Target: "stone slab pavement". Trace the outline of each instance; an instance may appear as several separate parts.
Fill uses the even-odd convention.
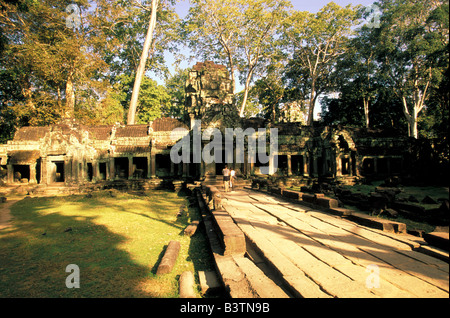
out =
[[[246,189],[223,193],[222,205],[258,252],[272,268],[274,268],[295,297],[320,298],[434,298],[449,298],[449,264],[445,262],[417,251],[418,243],[412,235],[388,233],[360,225],[340,217],[329,214],[316,209],[285,201],[280,198]]]

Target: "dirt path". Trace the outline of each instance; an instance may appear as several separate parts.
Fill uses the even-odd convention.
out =
[[[11,222],[12,217],[10,213],[10,207],[20,199],[15,199],[13,200],[9,200],[4,203],[0,203],[0,230],[4,229],[10,226],[11,225],[10,220]]]

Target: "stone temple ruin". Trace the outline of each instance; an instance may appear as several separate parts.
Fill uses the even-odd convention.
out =
[[[232,86],[226,67],[209,62],[195,64],[190,72],[186,85],[186,110],[191,122],[185,123],[172,118],[161,118],[144,125],[130,125],[86,126],[74,120],[66,120],[54,125],[42,127],[22,127],[15,134],[14,139],[0,146],[1,182],[7,185],[27,184],[40,187],[53,186],[72,187],[119,184],[125,182],[132,186],[149,188],[161,185],[165,181],[199,180],[219,176],[225,163],[173,163],[170,158],[170,149],[182,138],[191,132],[195,120],[201,120],[203,131],[209,127],[215,127],[222,130],[227,127],[255,128],[268,127],[278,129],[278,169],[275,175],[284,178],[295,178],[301,182],[322,179],[350,182],[362,178],[383,178],[418,173],[418,166],[427,168],[419,171],[429,174],[432,164],[432,147],[427,148],[406,137],[402,137],[394,131],[341,127],[305,127],[298,123],[267,124],[262,118],[243,119],[238,116],[238,112],[233,106]],[[258,176],[262,165],[259,161],[239,163],[234,161],[228,165],[234,168],[241,177]],[[202,141],[203,148],[210,141]]]

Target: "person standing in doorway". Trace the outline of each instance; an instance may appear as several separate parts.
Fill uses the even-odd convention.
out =
[[[224,188],[225,192],[229,192],[230,173],[230,170],[229,170],[227,165],[224,166],[226,167],[222,170],[223,176]]]

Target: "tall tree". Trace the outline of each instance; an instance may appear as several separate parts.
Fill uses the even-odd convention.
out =
[[[235,93],[235,74],[237,67],[236,63],[237,39],[242,30],[243,23],[241,13],[239,9],[240,1],[236,0],[228,0],[224,1],[214,0],[192,0],[192,5],[182,27],[181,31],[189,46],[194,54],[206,60],[213,60],[225,63],[228,67],[232,84],[233,93]]]
[[[444,77],[445,68],[439,62],[442,52],[448,50],[448,1],[433,1],[417,0],[411,1],[385,0],[378,3],[383,12],[379,40],[379,57],[383,67],[383,71],[393,91],[401,101],[403,106],[403,112],[408,124],[408,136],[418,139],[418,121],[419,115],[426,106],[432,88],[437,87]],[[446,13],[441,15],[438,11]]]
[[[333,78],[332,82],[335,84],[335,90],[347,95],[346,98],[350,97],[356,101],[362,103],[362,107],[364,115],[365,127],[370,129],[370,105],[374,102],[379,84],[377,80],[377,71],[379,67],[376,58],[376,39],[375,34],[376,30],[369,26],[364,25],[357,30],[355,37],[351,38],[346,53],[339,58],[332,76]]]
[[[243,1],[233,0],[194,0],[185,24],[190,45],[198,55],[220,61],[228,65],[233,86],[235,81],[235,71],[239,71],[241,83],[245,85],[243,96],[239,110],[240,115],[243,116],[252,82],[256,73],[264,73],[262,65],[266,65],[276,52],[275,46],[277,33],[290,5],[289,1],[269,0],[247,0]]]
[[[314,109],[318,96],[326,91],[330,86],[330,75],[333,71],[338,57],[345,53],[348,40],[353,28],[358,21],[357,8],[350,5],[343,7],[331,2],[315,14],[309,12],[293,11],[285,25],[284,37],[286,50],[290,52],[292,58],[287,67],[285,76],[288,88],[302,96],[296,96],[295,99],[308,99],[308,115],[307,124],[312,126],[314,115]]]
[[[6,44],[1,59],[3,70],[15,73],[18,77],[17,83],[21,89],[24,101],[11,102],[9,106],[20,118],[27,118],[25,123],[34,125],[51,123],[59,117],[73,118],[75,109],[75,96],[79,87],[93,81],[101,81],[104,76],[107,66],[99,53],[98,48],[105,45],[105,38],[101,29],[96,27],[95,18],[90,10],[90,2],[83,0],[71,5],[77,10],[66,10],[70,7],[68,1],[58,0],[34,1],[23,0],[18,2],[12,3],[1,2],[0,23],[6,39]]]
[[[127,124],[131,125],[135,123],[135,117],[137,106],[140,87],[144,73],[150,48],[153,38],[153,34],[156,23],[156,16],[158,5],[158,0],[152,0],[151,12],[151,16],[147,33],[145,40],[143,49],[138,68],[137,68],[135,81],[134,83],[133,92],[129,108],[127,120]]]

